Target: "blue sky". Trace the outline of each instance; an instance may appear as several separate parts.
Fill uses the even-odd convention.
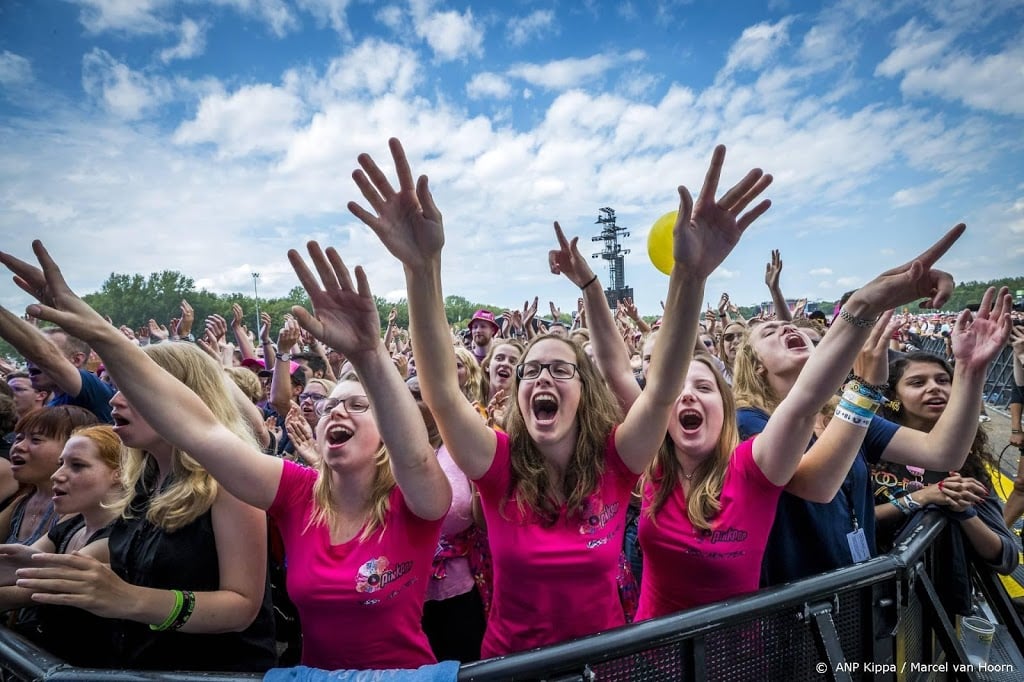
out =
[[[799,2],[773,1],[494,2],[319,0],[6,0],[0,7],[0,247],[27,256],[31,238],[43,238],[81,294],[97,289],[111,272],[181,271],[216,292],[252,291],[251,272],[260,272],[261,294],[281,295],[297,284],[284,253],[312,238],[336,246],[350,264],[364,264],[377,295],[403,296],[402,270],[343,206],[359,196],[349,176],[362,150],[386,160],[386,139],[401,137],[417,171],[427,173],[446,221],[445,293],[512,308],[535,295],[568,309],[578,294],[546,269],[554,219],[590,249],[599,207],[612,206],[630,233],[625,271],[642,314],[656,314],[668,281],[647,258],[646,237],[655,219],[676,206],[676,184],[698,190],[714,143],[729,147],[723,186],[756,165],[775,175],[772,210],[754,225],[707,285],[706,299],[713,304],[724,290],[741,305],[768,300],[762,276],[772,247],[783,251],[782,287],[787,296],[831,299],[914,255],[956,222],[967,222],[968,232],[941,263],[960,281],[1024,275],[1024,2],[1017,0]],[[0,303],[20,310],[25,297],[8,281],[0,285]]]

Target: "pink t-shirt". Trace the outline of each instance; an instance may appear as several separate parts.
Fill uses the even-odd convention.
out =
[[[442,543],[446,538],[452,538],[465,531],[473,524],[472,509],[472,490],[469,480],[452,459],[443,443],[437,451],[438,460],[452,488],[452,502],[441,527]],[[428,582],[427,600],[443,600],[469,592],[475,585],[468,557],[464,554],[459,556],[450,556],[441,560],[444,564],[444,578],[438,578],[435,573]],[[435,567],[439,560],[435,554]]]
[[[379,531],[362,543],[358,536],[345,543],[331,546],[328,528],[318,524],[303,532],[313,511],[312,492],[317,472],[285,460],[280,486],[269,510],[280,530],[286,553],[288,593],[299,612],[303,635],[302,664],[323,669],[369,669],[414,668],[436,662],[421,624],[426,587],[442,521],[423,521],[409,510],[397,485],[390,494],[390,507],[383,538]]]
[[[488,532],[493,561],[493,602],[481,651],[484,658],[507,654],[583,636],[625,624],[616,581],[625,528],[625,517],[631,491],[638,479],[624,464],[614,446],[614,430],[608,438],[605,454],[605,471],[598,483],[598,491],[588,499],[584,513],[567,518],[564,507],[554,526],[545,527],[519,513],[514,497],[507,502],[503,517],[497,506],[508,492],[511,475],[508,434],[496,431],[497,445],[492,467],[477,481]]]
[[[644,487],[638,535],[644,561],[640,598],[636,621],[667,615],[685,609],[756,591],[759,585],[761,563],[782,487],[773,485],[752,459],[752,438],[740,444],[733,453],[726,472],[721,493],[721,510],[712,523],[712,531],[696,531],[687,516],[687,502],[682,486],[678,484],[656,517],[656,526],[646,511],[654,497],[655,488],[649,481]]]

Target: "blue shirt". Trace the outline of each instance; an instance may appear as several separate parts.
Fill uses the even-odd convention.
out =
[[[95,374],[79,368],[82,385],[81,389],[75,397],[62,393],[56,395],[47,403],[47,407],[66,405],[72,405],[84,408],[94,413],[101,422],[109,424],[113,423],[109,401],[114,396],[114,391],[109,384],[102,381]]]
[[[876,415],[872,421],[861,447],[839,491],[830,503],[823,504],[810,502],[785,492],[780,497],[776,516],[762,564],[762,586],[769,586],[788,582],[854,563],[846,535],[854,530],[854,520],[864,532],[868,548],[873,557],[876,552],[874,502],[868,463],[877,463],[899,426]],[[746,407],[736,411],[741,439],[746,439],[764,430],[769,415],[759,409]]]

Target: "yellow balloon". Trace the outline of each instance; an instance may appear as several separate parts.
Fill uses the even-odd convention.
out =
[[[657,269],[665,274],[670,274],[674,263],[673,248],[673,230],[678,211],[671,211],[658,218],[653,225],[648,237],[648,252],[651,262]]]

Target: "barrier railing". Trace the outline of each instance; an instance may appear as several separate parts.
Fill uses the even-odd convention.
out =
[[[721,680],[852,680],[856,679],[927,680],[936,672],[944,672],[949,679],[1024,680],[1024,629],[999,579],[984,568],[974,567],[975,579],[999,625],[988,668],[970,668],[963,649],[931,583],[934,541],[947,523],[940,513],[926,513],[902,538],[892,552],[866,562],[746,596],[549,647],[461,666],[459,681],[546,679],[558,682],[600,680],[616,681]],[[144,681],[253,680],[260,675],[80,669],[69,666],[10,631],[0,627],[0,680],[46,680],[104,682]]]
[[[1014,380],[1011,347],[1004,347],[989,367],[983,389],[983,398],[985,403],[1001,409],[1006,409],[1010,401]],[[922,339],[921,350],[946,359],[948,355],[944,338],[929,337]]]

